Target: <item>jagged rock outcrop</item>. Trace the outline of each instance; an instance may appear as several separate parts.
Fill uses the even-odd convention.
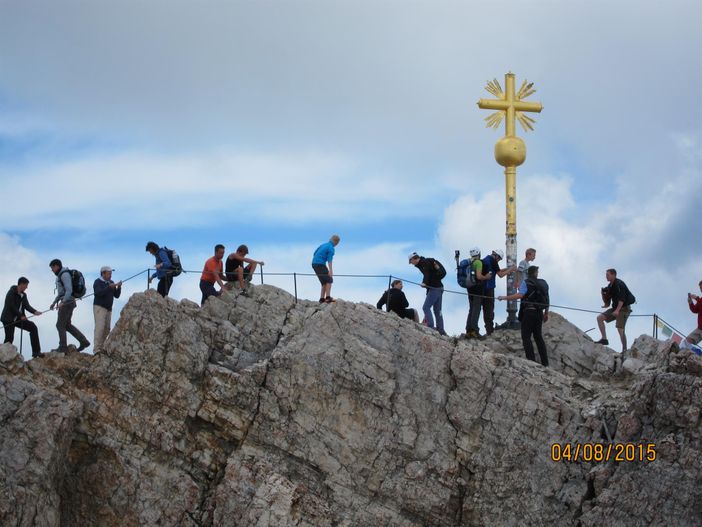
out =
[[[52,355],[24,364],[10,344],[0,348],[0,525],[71,526],[75,525],[438,526],[485,525],[693,525],[702,523],[702,451],[699,404],[702,394],[702,361],[691,352],[642,336],[624,357],[596,344],[555,313],[544,329],[553,367],[547,369],[524,359],[517,333],[499,332],[482,342],[452,339],[368,305],[340,302],[330,305],[299,301],[279,289],[260,285],[249,298],[232,291],[204,306],[162,298],[153,291],[131,297],[100,355]],[[656,461],[614,462],[552,461],[552,443],[655,444]]]

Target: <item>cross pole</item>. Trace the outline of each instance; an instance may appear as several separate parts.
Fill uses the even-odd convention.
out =
[[[506,196],[506,244],[507,268],[517,264],[516,195],[516,168],[526,160],[526,145],[515,133],[515,121],[519,121],[525,132],[533,129],[534,120],[523,112],[533,112],[540,113],[543,108],[542,104],[537,102],[527,102],[523,100],[534,93],[533,83],[523,82],[519,90],[515,92],[515,75],[510,72],[505,75],[505,92],[495,78],[487,83],[486,90],[494,95],[497,99],[480,99],[477,104],[482,109],[497,110],[485,119],[487,127],[498,129],[503,119],[505,120],[505,135],[496,143],[494,152],[497,163],[505,168]],[[506,328],[517,328],[519,325],[516,319],[516,301],[509,301],[507,306],[508,318],[505,324]],[[507,278],[507,294],[516,292],[514,286],[514,273],[510,273]]]

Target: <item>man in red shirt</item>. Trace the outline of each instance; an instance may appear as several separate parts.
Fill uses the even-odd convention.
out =
[[[686,339],[688,343],[695,345],[699,343],[702,339],[702,302],[699,296],[689,293],[688,294],[688,305],[691,312],[696,313],[698,317],[697,328],[688,335]],[[701,292],[702,290],[702,281],[698,283]]]
[[[220,296],[223,290],[217,291],[213,284],[218,283],[222,289],[224,285],[223,280],[223,264],[222,260],[224,255],[225,249],[223,245],[219,244],[215,246],[215,255],[207,260],[204,267],[200,282],[200,288],[202,295],[201,305],[204,305],[206,299],[212,296]]]

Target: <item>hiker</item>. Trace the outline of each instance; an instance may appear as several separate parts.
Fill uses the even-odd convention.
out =
[[[201,307],[205,302],[210,296],[221,296],[224,285],[223,263],[222,261],[225,251],[225,247],[221,244],[217,244],[214,248],[214,256],[210,257],[205,263],[199,284],[202,294]],[[220,291],[217,291],[214,286],[215,282],[220,285]]]
[[[403,284],[402,280],[397,279],[392,281],[390,289],[385,291],[376,305],[377,309],[382,309],[383,305],[387,305],[387,310],[395,313],[401,318],[406,318],[419,322],[418,314],[416,310],[408,307],[409,303],[403,291],[402,292]]]
[[[26,277],[20,277],[16,286],[11,286],[7,293],[0,320],[4,326],[5,335],[4,342],[13,344],[15,328],[26,331],[30,334],[30,339],[33,358],[40,358],[45,356],[41,351],[37,325],[26,318],[26,310],[36,316],[41,315],[42,312],[35,309],[29,304],[27,296],[25,292],[28,287],[29,281]]]
[[[240,289],[243,291],[251,281],[258,265],[264,266],[264,261],[257,261],[247,257],[249,250],[247,245],[242,244],[237,248],[236,252],[231,253],[226,260],[225,270],[226,280],[230,282],[238,281]],[[244,266],[245,263],[249,265]]]
[[[114,299],[120,297],[121,293],[122,280],[116,283],[112,281],[112,273],[114,270],[108,266],[103,266],[100,270],[100,277],[95,280],[93,286],[94,296],[93,309],[95,325],[94,332],[94,353],[102,351],[104,343],[110,331],[112,310]]]
[[[146,251],[155,256],[155,273],[149,276],[148,283],[150,284],[155,277],[159,279],[157,287],[158,293],[163,297],[167,297],[173,282],[173,263],[169,257],[168,253],[165,248],[161,248],[154,241],[149,241],[146,246]]]
[[[499,263],[504,257],[503,251],[496,249],[482,260],[484,274],[490,273],[490,278],[485,281],[484,291],[481,305],[483,312],[483,319],[485,327],[486,335],[490,335],[494,330],[494,307],[495,299],[496,277],[502,278],[511,272],[516,271],[517,267],[514,265],[505,269],[500,269]]]
[[[80,352],[90,346],[90,342],[87,339],[71,322],[73,312],[76,307],[76,296],[78,292],[74,293],[73,286],[72,271],[63,265],[60,259],[53,259],[49,264],[52,271],[56,277],[56,287],[57,295],[50,306],[50,310],[58,307],[58,313],[56,326],[59,337],[59,343],[58,348],[52,350],[52,352],[66,353],[68,351],[67,342],[67,332],[71,334],[80,344],[76,351]]]
[[[434,319],[432,316],[432,309],[436,319],[436,329],[441,335],[445,335],[443,318],[442,313],[442,306],[443,284],[441,280],[446,274],[445,268],[439,261],[432,258],[425,258],[414,252],[409,255],[409,263],[415,266],[422,272],[423,278],[421,286],[427,289],[426,296],[422,309],[425,316],[427,327],[434,328]]]
[[[319,246],[314,252],[312,262],[312,267],[321,284],[321,290],[319,303],[330,303],[335,301],[330,295],[333,279],[333,269],[332,262],[335,252],[335,247],[340,241],[340,237],[336,234],[331,236],[329,241]]]
[[[616,320],[615,326],[619,333],[622,345],[622,352],[627,351],[627,341],[625,333],[625,325],[631,313],[631,305],[636,301],[634,296],[623,281],[617,278],[617,273],[615,269],[608,269],[606,272],[606,280],[610,283],[601,290],[604,303],[603,307],[610,307],[605,311],[597,316],[597,322],[601,335],[601,339],[595,344],[610,345],[606,336],[605,322],[610,322]]]
[[[533,265],[528,268],[526,280],[522,281],[518,292],[507,296],[499,296],[497,300],[521,300],[518,318],[521,324],[521,335],[526,357],[529,360],[536,362],[533,345],[531,339],[533,335],[542,365],[548,367],[548,358],[545,344],[542,334],[542,323],[547,322],[550,302],[547,281],[538,278],[538,266]]]
[[[479,331],[478,323],[480,315],[486,281],[491,277],[491,272],[483,273],[483,263],[480,257],[482,252],[479,247],[472,247],[469,252],[471,259],[471,272],[475,274],[476,284],[468,288],[468,294],[469,312],[466,324],[466,338],[483,338]]]
[[[536,250],[533,248],[528,248],[525,252],[525,258],[518,264],[514,285],[515,289],[518,290],[520,285],[522,281],[526,279],[528,269],[532,261],[534,261],[536,254]]]
[[[689,344],[694,345],[698,344],[702,339],[702,300],[701,302],[700,297],[691,293],[688,293],[688,305],[691,312],[697,314],[697,328],[690,333],[686,338],[686,340]],[[702,293],[702,281],[701,280],[698,285]]]

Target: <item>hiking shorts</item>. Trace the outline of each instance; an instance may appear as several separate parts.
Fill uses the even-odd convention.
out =
[[[606,322],[610,322],[616,320],[615,327],[619,329],[624,329],[627,321],[631,313],[631,309],[627,306],[623,306],[616,318],[613,314],[614,308],[610,308],[603,313],[604,318]]]
[[[687,338],[688,342],[692,343],[693,344],[698,344],[702,339],[702,329],[698,328],[697,328],[688,335]]]
[[[312,267],[319,280],[322,285],[329,284],[333,283],[333,277],[329,276],[329,271],[326,265],[320,264],[312,264]]]

